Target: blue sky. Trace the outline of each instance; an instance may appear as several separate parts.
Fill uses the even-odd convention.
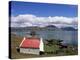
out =
[[[34,26],[38,26],[43,27],[49,25],[54,25],[60,27],[70,26],[76,28],[77,28],[78,22],[77,16],[78,17],[77,15],[78,7],[77,5],[71,5],[57,4],[53,4],[43,3],[39,3],[25,2],[21,2],[17,1],[19,2],[13,1],[15,2],[11,2],[11,7],[10,5],[11,9],[10,12],[11,10],[11,26],[14,27],[19,27]]]
[[[33,14],[33,15],[46,17],[51,16],[58,16],[71,17],[77,17],[77,9],[78,9],[77,5],[71,5],[57,4],[52,4],[44,3],[46,4],[41,3],[37,3],[27,2],[19,2],[15,1],[13,2],[12,0],[11,5],[11,14],[14,16],[16,16],[20,14]]]

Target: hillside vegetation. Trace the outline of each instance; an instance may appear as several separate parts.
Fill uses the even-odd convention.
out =
[[[67,45],[69,46],[62,46],[60,42],[62,41],[60,40],[58,41],[54,39],[48,40],[44,40],[44,49],[45,51],[43,55],[35,55],[27,54],[23,54],[17,51],[16,48],[17,47],[19,46],[23,38],[23,37],[15,35],[16,34],[11,34],[11,46],[10,44],[11,48],[11,57],[12,59],[23,58],[29,58],[40,57],[44,57],[55,56],[59,56],[72,55],[77,55],[78,53],[77,49],[78,51],[77,46]]]

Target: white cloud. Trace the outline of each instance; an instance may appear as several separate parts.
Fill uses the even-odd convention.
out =
[[[49,17],[51,16],[47,17],[38,17],[34,15],[29,14],[25,14],[23,15],[19,15],[14,17],[13,15],[11,18],[11,27],[20,27],[33,26],[42,26],[51,25],[55,25],[59,27],[64,26],[70,26],[74,27],[77,26],[78,22],[78,21],[77,17],[69,17],[57,16]]]

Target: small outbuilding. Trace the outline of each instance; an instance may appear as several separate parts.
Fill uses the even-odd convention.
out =
[[[44,46],[43,39],[42,38],[32,37],[24,37],[19,47],[20,51],[20,53],[31,54],[33,54],[40,55],[44,53]]]

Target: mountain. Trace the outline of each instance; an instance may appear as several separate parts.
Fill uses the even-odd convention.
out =
[[[22,31],[33,30],[39,30],[41,28],[39,27],[33,26],[35,27],[31,26],[29,27],[10,27],[12,28],[8,27],[12,30],[10,31]]]
[[[78,30],[72,27],[63,27],[60,29],[70,31]]]
[[[27,31],[31,30],[29,31],[36,30],[34,31],[39,30],[62,30],[71,31],[75,31],[79,30],[72,27],[65,27],[59,28],[53,25],[47,25],[49,26],[41,27],[36,26],[24,27],[12,27],[10,28],[12,32],[13,31],[25,31],[29,30]]]
[[[49,30],[59,30],[57,29],[59,28],[54,25],[47,25],[49,26],[45,26],[44,29]]]
[[[49,28],[58,28],[56,26],[52,25],[49,25],[45,27]]]

